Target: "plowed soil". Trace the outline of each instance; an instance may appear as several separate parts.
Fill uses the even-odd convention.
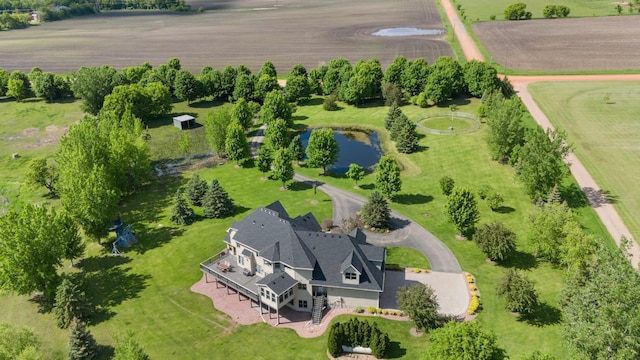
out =
[[[640,16],[615,16],[613,17],[512,21],[498,21],[477,23],[472,26],[473,31],[495,61],[511,69],[538,71],[571,71],[640,69]]]
[[[81,66],[111,65],[117,68],[149,62],[156,67],[171,57],[179,57],[184,69],[198,71],[207,64],[221,70],[226,65],[236,66],[242,63],[256,72],[267,59],[274,63],[279,73],[287,73],[293,65],[300,63],[311,69],[333,58],[344,57],[354,62],[360,59],[378,58],[384,69],[398,54],[410,58],[424,57],[430,62],[443,55],[452,55],[451,48],[445,40],[446,35],[430,36],[388,37],[372,36],[371,32],[390,27],[416,27],[426,29],[443,29],[442,22],[433,0],[275,0],[217,1],[195,0],[191,3],[193,8],[213,9],[203,12],[175,13],[140,11],[115,11],[45,24],[27,29],[3,32],[0,44],[0,67],[10,70],[19,69],[27,71],[36,65],[46,71],[67,72],[76,70]]]

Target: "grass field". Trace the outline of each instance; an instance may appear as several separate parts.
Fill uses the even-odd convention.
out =
[[[460,4],[465,11],[465,15],[469,21],[489,21],[493,14],[497,20],[504,20],[504,12],[505,8],[515,2],[510,0],[490,0],[484,1],[462,0],[455,0],[454,4]],[[614,2],[603,0],[560,0],[552,3],[556,5],[564,5],[570,8],[570,17],[584,17],[605,16],[618,15]],[[543,13],[543,8],[551,2],[544,0],[529,0],[524,2],[527,6],[527,11],[531,12],[534,18],[544,18]],[[624,6],[622,14],[629,14],[628,7]],[[636,9],[633,14],[638,14]]]
[[[640,239],[640,220],[637,216],[640,210],[640,190],[637,185],[637,180],[640,176],[640,125],[639,82],[555,82],[553,83],[535,83],[530,85],[529,90],[541,108],[554,125],[567,131],[569,140],[574,144],[574,151],[601,188],[606,192],[635,239]],[[603,99],[607,93],[610,97],[609,104]]]
[[[81,267],[70,270],[86,280],[85,291],[96,300],[100,310],[91,324],[91,329],[100,344],[113,345],[113,335],[125,329],[131,329],[153,359],[185,358],[198,359],[221,353],[230,358],[249,356],[256,358],[323,359],[326,335],[315,339],[301,339],[290,330],[270,328],[266,325],[234,326],[233,321],[213,308],[209,299],[190,292],[189,288],[202,276],[197,267],[200,261],[222,249],[224,233],[233,220],[243,216],[256,207],[280,199],[292,215],[313,211],[318,219],[331,217],[331,204],[326,196],[318,191],[318,205],[311,205],[312,190],[298,185],[287,191],[279,191],[280,183],[273,181],[260,181],[260,173],[254,168],[238,169],[229,164],[188,171],[181,177],[163,177],[155,179],[141,194],[125,199],[122,209],[123,220],[133,224],[140,241],[122,257],[111,257],[102,246],[92,244]],[[556,298],[563,284],[563,271],[535,261],[530,253],[531,245],[526,241],[527,221],[534,208],[515,179],[512,168],[492,162],[485,141],[486,129],[483,125],[476,133],[456,136],[425,135],[420,141],[421,152],[410,155],[396,155],[403,165],[403,190],[396,196],[392,207],[423,225],[450,247],[459,260],[463,269],[475,274],[482,297],[483,308],[478,318],[479,323],[497,334],[500,343],[514,359],[538,349],[555,354],[560,360],[565,358],[560,335],[560,317]],[[505,196],[505,212],[492,212],[484,202],[480,202],[481,222],[502,221],[516,232],[519,239],[518,252],[510,262],[502,265],[488,264],[473,242],[455,240],[455,228],[443,217],[444,198],[439,189],[438,178],[448,174],[459,184],[475,189],[487,183]],[[221,220],[200,219],[189,227],[174,227],[168,220],[175,190],[192,175],[196,170],[206,181],[216,177],[235,200],[238,210],[233,218]],[[356,108],[342,104],[342,109],[336,112],[322,111],[321,101],[313,100],[310,105],[300,105],[294,117],[298,128],[308,127],[358,125],[378,130],[384,147],[391,153],[396,153],[383,128],[383,121],[388,109],[377,104]],[[15,310],[0,312],[0,320],[32,327],[43,340],[43,347],[55,358],[64,358],[67,332],[55,329],[51,314],[37,314],[37,306],[26,297],[3,294],[0,298],[0,308]],[[515,266],[527,271],[535,283],[545,306],[529,319],[520,319],[508,313],[492,290],[504,271],[504,266]],[[149,123],[153,158],[157,161],[183,162],[177,144],[180,134],[166,118]],[[417,359],[428,344],[428,340],[407,335],[411,322],[384,322],[379,326],[393,332],[392,341],[398,341],[392,357]],[[571,201],[585,226],[592,232],[609,241],[593,211],[582,201],[571,179],[566,179],[563,194],[578,201]],[[47,118],[26,113],[11,131],[17,135],[32,127],[47,128]],[[78,103],[68,103],[50,122],[64,128],[77,119]],[[176,105],[175,113],[196,113],[200,119],[209,111],[217,111],[221,105],[213,103],[193,104],[189,107],[182,103]],[[30,155],[26,151],[21,163],[8,163],[13,171],[0,171],[1,180],[12,177],[21,190],[20,179]],[[417,120],[432,112],[441,112],[448,107],[423,109],[406,105],[403,110],[410,119]],[[402,249],[392,249],[390,255],[408,262],[404,266],[417,267],[423,260]],[[201,128],[188,131],[195,144],[193,152],[207,152]],[[321,180],[354,192],[352,181],[336,176],[322,176]],[[475,113],[478,103],[475,99],[457,99],[461,111]],[[373,176],[369,174],[356,192],[366,197],[372,189]],[[26,104],[0,103],[0,109],[16,114]],[[56,147],[53,143],[38,148],[38,155],[52,154]],[[318,169],[296,168],[302,174],[318,177]],[[9,159],[14,147],[0,148],[0,158]],[[39,200],[41,192],[31,191],[24,200]],[[198,160],[193,158],[190,163],[197,169]],[[6,194],[2,194],[15,201],[21,198]],[[38,114],[47,114],[45,105]],[[35,138],[21,145],[38,142]]]

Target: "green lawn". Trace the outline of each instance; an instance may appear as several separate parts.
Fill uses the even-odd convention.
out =
[[[637,181],[640,177],[640,123],[638,119],[640,108],[638,101],[640,82],[550,82],[531,84],[529,88],[536,101],[554,125],[566,131],[570,142],[574,144],[574,151],[580,160],[599,185],[615,203],[615,207],[635,239],[640,239],[640,220],[637,215],[640,208],[640,189],[637,185]],[[609,104],[603,99],[607,93],[610,97]]]
[[[570,7],[570,17],[612,16],[613,15],[618,15],[614,2],[603,0],[579,0],[575,1],[567,0],[563,0],[551,2],[544,0],[531,0],[523,2],[527,5],[527,11],[531,12],[534,18],[543,18],[543,10],[545,6],[550,4],[559,5],[564,5]],[[497,20],[504,20],[504,11],[509,5],[519,1],[507,0],[483,0],[479,1],[469,0],[452,0],[453,6],[457,8],[460,4],[465,12],[466,17],[468,21],[490,21],[490,18],[493,14]],[[623,15],[628,13],[628,6],[623,6]],[[638,14],[636,9],[633,14]]]
[[[195,224],[184,228],[171,225],[168,220],[175,190],[194,174],[192,170],[179,177],[162,177],[154,180],[139,194],[125,199],[121,210],[122,218],[133,226],[140,241],[122,257],[109,256],[107,249],[92,243],[81,268],[66,269],[85,280],[87,293],[100,308],[90,328],[100,344],[113,345],[112,336],[126,329],[131,329],[153,359],[211,357],[214,353],[236,358],[246,355],[256,358],[324,358],[326,336],[306,340],[285,329],[274,329],[262,324],[234,328],[230,319],[213,308],[209,299],[188,290],[201,276],[198,263],[223,248],[222,238],[229,225],[255,208],[280,199],[292,216],[312,211],[319,220],[331,217],[331,201],[319,191],[316,205],[312,204],[313,190],[296,184],[288,191],[281,191],[279,182],[260,180],[261,174],[254,168],[239,169],[229,164],[218,166],[214,163],[196,170],[206,181],[216,177],[235,201],[239,211],[232,218],[220,220],[199,219]],[[565,358],[561,340],[557,296],[563,284],[563,271],[533,260],[526,238],[528,219],[534,208],[526,197],[511,168],[491,161],[485,140],[486,130],[484,125],[476,133],[454,136],[425,135],[420,141],[421,151],[411,155],[396,155],[403,166],[403,189],[390,206],[426,227],[451,248],[465,270],[475,274],[482,297],[482,310],[478,318],[483,326],[496,332],[500,343],[513,359],[537,349],[553,353],[561,359]],[[518,253],[507,265],[525,269],[535,281],[545,305],[533,319],[518,319],[507,312],[493,290],[504,269],[501,265],[488,264],[473,242],[455,240],[455,228],[444,219],[443,212],[445,198],[440,191],[437,179],[448,174],[459,184],[475,189],[488,183],[506,198],[502,213],[492,212],[484,202],[480,201],[481,222],[502,221],[519,235]],[[317,99],[310,105],[300,105],[295,116],[297,128],[354,125],[379,130],[384,149],[395,154],[394,147],[383,130],[383,120],[388,108],[374,104],[360,108],[344,105],[338,112],[325,112]],[[54,358],[65,358],[67,332],[55,329],[51,314],[37,314],[37,306],[26,297],[3,294],[0,298],[0,308],[13,310],[0,312],[0,320],[32,327],[42,339],[44,350]],[[153,159],[157,161],[182,162],[177,144],[180,134],[167,118],[149,123]],[[408,333],[411,323],[378,320],[382,329],[389,329],[391,340],[397,342],[393,357],[417,358],[428,344],[426,339],[409,337]],[[563,190],[565,197],[570,195],[585,227],[596,234],[606,234],[591,209],[586,206],[568,178]],[[338,176],[318,176],[318,169],[296,168],[299,172],[365,196],[372,190],[373,177],[370,173],[362,182],[360,190],[353,190],[353,182]],[[22,188],[21,179],[27,161],[26,156],[13,163],[0,162],[3,185],[12,175],[16,190]],[[196,113],[201,120],[209,110],[217,110],[220,105],[208,104],[177,104],[175,113]],[[68,109],[48,120],[61,126],[79,119],[78,103],[68,103]],[[441,112],[449,107],[424,109],[407,105],[402,109],[410,119],[417,120],[432,112]],[[194,145],[193,154],[206,151],[202,128],[188,130]],[[407,262],[422,261],[405,249],[391,249],[391,260],[395,255]],[[460,111],[475,113],[479,101],[459,99]],[[17,133],[35,125],[35,118],[14,124],[13,131]],[[17,111],[24,104],[0,103],[0,111]],[[40,201],[41,190],[25,194],[26,200]],[[6,160],[15,149],[2,147],[0,157]],[[53,154],[55,145],[40,147],[41,154]]]
[[[404,268],[411,268],[430,269],[430,265],[428,261],[423,253],[411,248],[401,247],[396,247],[390,246],[386,248],[387,253],[386,264],[396,264]]]

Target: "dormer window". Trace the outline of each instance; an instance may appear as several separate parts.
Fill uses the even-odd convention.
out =
[[[344,273],[344,279],[347,280],[356,280],[357,278],[357,274],[354,272],[348,272],[348,271]]]

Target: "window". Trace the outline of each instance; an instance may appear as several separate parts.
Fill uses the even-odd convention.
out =
[[[238,264],[240,265],[244,265],[244,259],[242,255],[238,255]]]
[[[303,283],[298,283],[298,289],[301,290],[307,290],[307,285]]]
[[[278,300],[280,303],[283,302],[283,295],[280,295],[278,299]]]
[[[264,297],[264,288],[261,287],[260,289],[260,293],[261,297]]]
[[[274,272],[279,271],[280,269],[280,263],[275,263],[274,266]]]
[[[298,307],[301,308],[306,308],[308,307],[307,302],[307,300],[299,300],[298,303]]]
[[[344,275],[345,280],[356,280],[357,278],[357,274],[355,273],[349,272],[345,272]]]
[[[258,273],[262,273],[262,266],[258,264],[256,266],[256,272]]]
[[[293,288],[289,289],[288,295],[291,296],[293,296]]]
[[[271,293],[271,301],[274,302],[276,301],[276,298],[275,293]]]
[[[284,295],[284,299],[286,300],[289,296],[289,292],[285,292]],[[281,296],[282,298],[282,295]]]

